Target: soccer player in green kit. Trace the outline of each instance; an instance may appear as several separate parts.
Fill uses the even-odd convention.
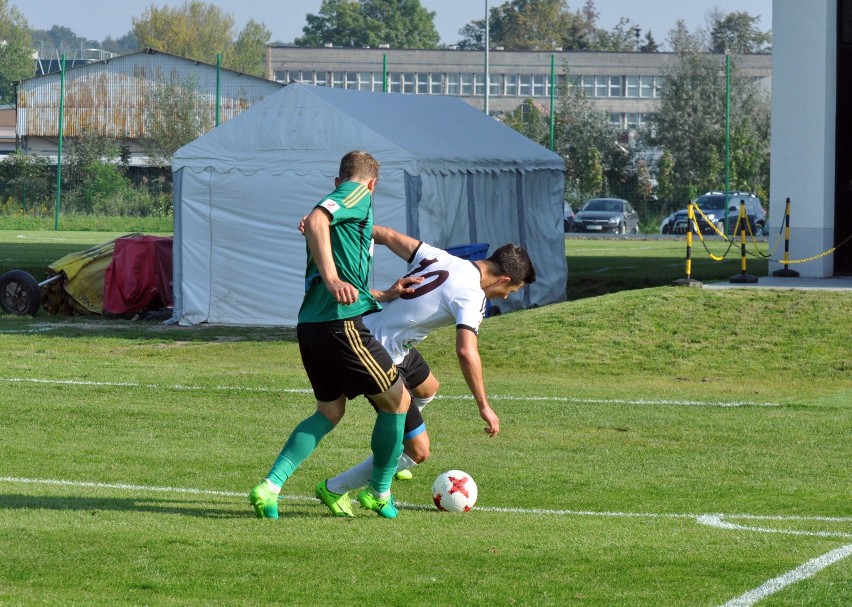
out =
[[[303,222],[308,251],[304,298],[298,315],[297,336],[303,363],[312,386],[317,403],[316,411],[296,426],[264,480],[252,489],[248,498],[258,518],[278,519],[278,500],[282,486],[295,470],[314,450],[320,441],[344,417],[346,401],[363,394],[376,406],[377,416],[371,439],[373,467],[369,485],[357,496],[361,505],[385,518],[396,518],[397,511],[390,487],[403,446],[404,421],[410,404],[410,396],[390,356],[363,325],[362,316],[382,309],[367,285],[372,264],[371,247],[373,221],[372,198],[378,179],[379,163],[367,152],[352,150],[341,159],[335,190],[318,203]]]

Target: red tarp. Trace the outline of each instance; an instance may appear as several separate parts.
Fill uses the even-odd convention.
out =
[[[172,237],[142,236],[132,236],[116,239],[112,260],[106,270],[104,277],[104,298],[103,307],[105,313],[117,315],[129,315],[148,310],[159,310],[173,305],[172,278]]]

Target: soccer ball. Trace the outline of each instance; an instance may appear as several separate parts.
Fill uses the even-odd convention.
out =
[[[477,485],[469,474],[459,470],[450,470],[439,475],[434,482],[432,488],[432,494],[435,505],[440,511],[459,512],[465,512],[472,509],[477,499],[478,494]]]

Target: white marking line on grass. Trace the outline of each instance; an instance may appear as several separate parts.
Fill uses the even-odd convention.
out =
[[[780,576],[769,580],[760,586],[747,592],[742,595],[727,602],[720,607],[749,607],[769,596],[778,592],[788,586],[811,577],[834,563],[852,555],[852,544],[846,545],[813,559],[794,569]]]
[[[485,512],[565,516],[581,516],[615,518],[685,519],[694,519],[701,523],[705,517],[713,517],[721,520],[721,517],[756,520],[797,521],[852,523],[852,517],[826,517],[822,516],[727,514],[700,515],[688,513],[655,513],[550,509],[495,507],[485,507],[477,506],[475,510]],[[153,486],[134,484],[54,479],[39,479],[5,476],[0,478],[0,482],[92,488],[100,488],[133,491],[168,492],[203,495],[214,495],[230,497],[245,497],[248,493],[219,490],[210,490],[194,488]],[[433,505],[412,504],[397,502],[400,507],[408,509],[434,509]],[[293,501],[315,502],[317,498],[301,496],[285,496],[281,499]],[[757,528],[744,528],[753,531],[763,531]]]
[[[653,405],[689,406],[702,407],[778,407],[778,403],[743,401],[709,401],[650,399],[608,399],[565,397],[549,397],[529,396],[521,397],[509,395],[492,395],[490,399],[501,401],[536,401],[563,402],[575,404]],[[149,384],[137,382],[107,382],[80,380],[64,380],[14,377],[8,378],[0,378],[0,382],[45,384],[52,385],[81,386],[126,387],[149,389],[165,389],[191,391],[212,390],[275,393],[312,394],[311,389],[280,389],[264,387],[224,386],[201,386]],[[437,395],[436,400],[473,400],[472,395]]]
[[[851,533],[805,532],[741,526],[722,521],[722,517],[756,520],[793,521],[814,521],[852,523],[852,517],[821,517],[766,515],[699,515],[683,513],[634,513],[626,512],[507,508],[495,507],[477,507],[477,511],[541,515],[586,516],[617,518],[693,519],[699,523],[723,529],[733,529],[769,533],[782,533],[831,537],[850,537]],[[814,559],[783,575],[768,581],[762,585],[726,603],[719,607],[748,607],[791,584],[809,578],[830,565],[852,554],[852,543]],[[240,492],[171,487],[162,487],[131,484],[9,477],[0,477],[0,482],[114,489],[132,491],[162,492],[233,497],[245,497],[246,493]],[[400,508],[416,510],[432,510],[430,505],[397,503]],[[281,496],[284,500],[308,503],[317,499],[300,496]]]
[[[722,520],[722,515],[702,515],[696,518],[697,523],[723,529],[749,531],[765,533],[772,533],[807,536],[846,538],[852,538],[852,533],[815,531],[807,531],[750,526],[746,526]],[[839,522],[839,519],[825,519],[803,518],[801,519],[783,519],[786,520],[811,520]],[[740,517],[743,518],[759,519],[765,517]],[[770,519],[773,520],[782,520],[780,519]]]

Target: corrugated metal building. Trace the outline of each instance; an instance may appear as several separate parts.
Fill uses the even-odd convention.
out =
[[[154,88],[161,83],[191,83],[199,93],[203,111],[209,111],[212,125],[216,114],[217,66],[149,49],[66,69],[63,137],[65,141],[86,132],[122,139],[130,148],[134,164],[145,164],[138,141],[143,131]],[[28,153],[56,157],[58,147],[61,74],[51,73],[22,81],[17,85],[16,128],[19,147]],[[219,120],[224,122],[281,88],[283,84],[222,68],[219,72]]]

